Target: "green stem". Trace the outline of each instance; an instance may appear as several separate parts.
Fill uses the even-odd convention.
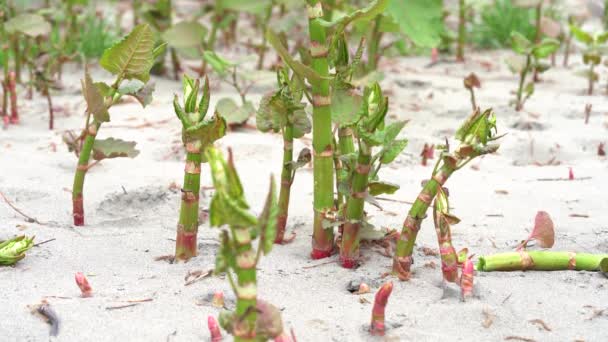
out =
[[[424,186],[410,209],[404,222],[400,237],[397,243],[396,250],[393,262],[393,271],[401,280],[405,280],[409,279],[410,273],[410,268],[413,261],[412,254],[415,241],[422,222],[426,216],[427,210],[436,195],[438,190],[447,180],[456,169],[456,167],[459,163],[456,161],[452,163],[443,163],[442,167],[436,172],[434,172],[433,176]]]
[[[257,70],[262,70],[264,65],[264,61],[267,47],[267,41],[266,34],[262,34],[262,42],[260,48],[259,58],[256,66]],[[274,2],[269,5],[262,23],[262,33],[265,33],[267,30],[268,24],[272,15],[272,11],[274,6]]]
[[[458,33],[458,37],[457,52],[456,57],[457,61],[464,61],[464,48],[466,36],[466,29],[465,25],[466,21],[466,7],[465,0],[459,0],[459,16]]]
[[[11,46],[13,51],[14,65],[14,70],[16,75],[16,79],[17,83],[21,84],[21,57],[19,45],[19,39],[18,34],[16,34],[11,37]]]
[[[235,255],[235,270],[237,277],[237,298],[234,327],[234,337],[236,342],[240,342],[256,341],[256,326],[257,314],[256,310],[257,294],[257,286],[256,271],[255,254],[252,248],[251,239],[251,234],[249,229],[241,227],[231,227],[233,241],[236,248]]]
[[[275,243],[283,243],[286,229],[286,225],[288,217],[288,213],[291,187],[293,178],[293,169],[291,165],[293,158],[293,124],[288,123],[283,130],[283,161],[281,175],[281,184],[278,203],[279,211],[277,218],[277,231],[275,239]]]
[[[524,108],[523,107],[523,90],[525,82],[526,77],[531,63],[531,56],[527,54],[526,58],[526,62],[525,66],[521,72],[520,73],[520,77],[519,84],[517,92],[516,105],[515,109],[517,110],[515,111],[519,111]]]
[[[313,202],[314,210],[314,226],[311,258],[316,259],[329,257],[333,250],[334,237],[333,228],[323,228],[323,222],[333,209],[333,184],[334,176],[332,138],[330,83],[329,74],[328,51],[326,44],[326,30],[322,23],[323,12],[321,0],[309,0],[308,10],[309,14],[309,32],[311,43],[311,66],[322,79],[320,82],[313,84],[312,88],[313,98],[313,156],[314,198]]]
[[[380,44],[382,37],[382,33],[379,29],[381,20],[381,16],[377,16],[375,20],[373,25],[374,25],[370,39],[368,41],[368,63],[367,70],[368,72],[376,70],[380,57],[379,48],[380,50]]]
[[[355,152],[355,148],[354,144],[352,128],[350,127],[342,127],[338,129],[338,153],[335,157],[336,161],[336,191],[338,195],[337,207],[342,208],[349,194],[344,193],[340,191],[339,184],[343,184],[348,182],[348,174],[340,171],[343,167],[343,162],[339,160],[340,156],[347,155]]]
[[[94,122],[85,128],[84,137],[84,142],[80,153],[72,189],[73,215],[74,225],[79,226],[84,226],[84,220],[83,191],[85,176],[88,170],[90,157],[98,130],[102,124]]]
[[[177,232],[176,242],[175,259],[179,261],[186,261],[197,255],[197,243],[198,221],[201,163],[202,156],[200,151],[195,148],[188,151],[186,157],[186,164],[184,176],[184,181],[182,189],[182,197]]]
[[[542,12],[542,1],[540,1],[536,8],[536,29],[535,42],[536,44],[540,43],[542,36],[541,26]],[[538,69],[534,68],[533,77],[533,81],[538,83],[539,79],[538,74]]]
[[[368,179],[371,166],[371,148],[364,141],[359,140],[359,151],[357,165],[354,171],[352,179],[351,192],[346,204],[345,217],[345,222],[342,236],[340,252],[340,259],[341,265],[345,268],[353,268],[358,264],[360,240],[360,229],[364,214],[364,210],[365,198],[367,194]]]
[[[502,253],[480,257],[475,269],[481,271],[506,271],[529,270],[546,271],[571,270],[598,271],[600,263],[603,259],[608,258],[608,254],[596,254],[565,252],[541,251],[521,251],[519,252]]]

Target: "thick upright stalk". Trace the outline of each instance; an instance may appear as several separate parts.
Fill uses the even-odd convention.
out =
[[[197,242],[198,220],[200,182],[201,164],[202,156],[199,148],[194,144],[190,143],[186,145],[187,152],[186,157],[186,164],[184,172],[184,180],[182,190],[182,197],[177,231],[175,257],[176,261],[186,261],[197,255]]]
[[[257,295],[256,262],[256,253],[253,251],[251,243],[251,234],[248,228],[236,227],[231,227],[234,245],[236,249],[235,261],[236,261],[235,269],[237,276],[236,292],[237,298],[234,327],[234,341],[241,342],[256,341],[256,332],[257,310],[256,311]]]
[[[293,125],[288,122],[283,131],[283,161],[281,175],[281,184],[278,203],[279,211],[277,218],[277,230],[275,239],[275,243],[283,243],[286,229],[286,225],[288,217],[289,202],[291,186],[292,184],[293,168],[291,164],[293,160]]]
[[[541,251],[521,251],[519,252],[502,253],[480,257],[476,267],[480,271],[506,271],[529,270],[548,271],[571,270],[598,271],[600,263],[603,259],[608,258],[608,254],[596,254],[565,252]]]
[[[379,336],[383,336],[385,333],[385,311],[388,300],[392,292],[393,286],[393,282],[387,282],[381,287],[376,294],[372,310],[372,314],[370,330],[371,335]]]
[[[333,182],[334,176],[331,119],[331,105],[328,54],[328,49],[326,45],[326,30],[322,23],[323,12],[321,0],[309,0],[308,10],[309,22],[309,32],[311,43],[310,51],[312,60],[312,67],[323,80],[312,85],[313,101],[313,155],[314,199],[313,203],[314,209],[314,226],[311,258],[316,259],[328,257],[332,254],[334,239],[333,228],[323,228],[323,222],[333,208]]]
[[[84,142],[81,149],[72,189],[73,215],[74,225],[79,226],[84,226],[84,219],[83,191],[85,176],[88,170],[90,157],[96,135],[101,125],[100,123],[92,123],[84,130]]]
[[[437,210],[437,200],[435,203],[433,214],[434,221],[440,252],[441,260],[442,262],[441,267],[444,279],[449,282],[457,282],[458,276],[458,257],[455,249],[452,244],[450,225],[445,216]]]
[[[360,141],[359,146],[359,152],[357,164],[352,179],[351,192],[348,198],[345,210],[345,221],[342,235],[340,253],[340,259],[341,265],[345,268],[352,268],[356,266],[359,258],[360,242],[360,230],[361,224],[364,214],[364,206],[367,189],[369,173],[371,166],[371,148],[366,145],[364,141]]]
[[[443,165],[424,186],[409,211],[404,223],[396,248],[393,264],[393,271],[401,280],[405,280],[409,279],[411,265],[413,262],[412,254],[415,241],[422,222],[426,216],[427,210],[437,193],[439,187],[443,186],[447,180],[455,170],[456,163],[444,163]]]
[[[465,0],[459,0],[459,15],[458,34],[458,38],[456,58],[460,62],[464,61],[464,50],[466,30],[465,31],[466,13],[466,7]]]

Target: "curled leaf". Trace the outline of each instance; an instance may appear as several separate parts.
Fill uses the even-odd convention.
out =
[[[33,245],[34,236],[30,237],[22,236],[17,236],[17,237],[4,241],[0,243],[0,264],[5,266],[9,265],[13,265],[26,256],[25,254]]]
[[[544,211],[538,211],[535,218],[535,222],[534,227],[530,235],[518,248],[517,250],[524,249],[529,241],[535,240],[541,248],[551,248],[554,244],[555,235],[553,222],[548,213]]]
[[[479,79],[475,73],[471,73],[466,77],[464,79],[464,84],[465,88],[469,89],[476,88],[481,88],[481,84]]]

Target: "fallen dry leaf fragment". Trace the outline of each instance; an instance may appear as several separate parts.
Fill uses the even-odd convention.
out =
[[[554,226],[553,222],[548,213],[544,211],[538,211],[535,218],[535,222],[534,227],[528,238],[520,244],[517,250],[525,249],[526,246],[529,241],[535,240],[541,248],[551,248],[554,244],[555,237]]]
[[[536,340],[529,338],[517,336],[508,336],[504,338],[506,339],[505,340],[517,341],[530,342],[536,342]]]
[[[553,330],[542,320],[540,319],[533,319],[528,321],[531,322],[529,323],[535,324],[539,326],[544,330],[549,332]]]
[[[482,314],[484,318],[482,324],[483,327],[487,329],[493,324],[494,320],[496,317],[497,316],[488,309],[489,308],[485,308],[482,310]]]

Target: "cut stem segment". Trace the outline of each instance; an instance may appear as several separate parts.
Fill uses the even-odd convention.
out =
[[[475,269],[481,271],[509,271],[528,270],[547,271],[570,270],[597,271],[600,269],[600,264],[603,259],[608,258],[608,254],[597,254],[566,252],[540,251],[522,251],[516,252],[502,253],[480,257]]]

